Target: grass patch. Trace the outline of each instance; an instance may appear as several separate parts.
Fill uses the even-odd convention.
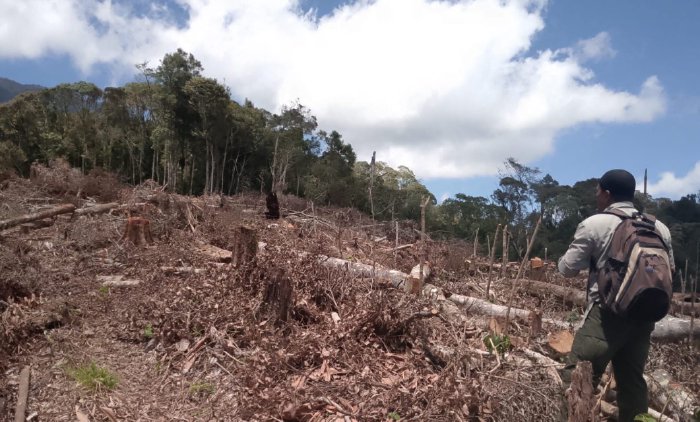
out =
[[[154,334],[153,327],[151,324],[147,324],[147,325],[144,329],[144,330],[143,334],[146,339],[150,339],[153,338]]]
[[[198,382],[192,384],[189,388],[189,394],[194,397],[199,396],[207,396],[213,394],[217,388],[213,384],[204,382]]]
[[[116,376],[107,369],[99,366],[93,362],[73,368],[66,369],[66,372],[82,386],[89,390],[96,391],[102,388],[110,390],[117,386],[118,380]]]
[[[497,353],[502,355],[512,348],[512,345],[509,336],[505,335],[500,335],[494,333],[486,335],[483,340],[484,345],[485,345],[490,353]]]

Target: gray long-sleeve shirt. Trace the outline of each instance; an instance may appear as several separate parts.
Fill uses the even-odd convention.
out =
[[[564,256],[559,260],[558,265],[559,272],[565,277],[575,277],[581,270],[590,269],[591,262],[595,262],[597,270],[604,266],[609,254],[609,249],[615,229],[623,221],[618,216],[602,213],[591,216],[578,225],[573,241]],[[672,271],[674,268],[674,263],[670,231],[667,226],[657,220],[656,228],[669,249],[669,255]],[[619,209],[631,216],[637,211],[631,202],[618,202],[609,206],[606,210]],[[591,283],[589,278],[588,289],[589,304],[598,301],[597,284]]]

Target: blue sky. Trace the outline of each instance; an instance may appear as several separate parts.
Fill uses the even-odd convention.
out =
[[[373,150],[392,166],[407,164],[439,199],[460,193],[488,196],[497,186],[499,165],[510,155],[566,184],[596,176],[611,168],[627,168],[641,179],[645,167],[649,169],[650,191],[656,196],[675,197],[700,191],[700,47],[700,2],[693,0],[649,1],[477,0],[444,2],[421,0],[386,0],[351,2],[272,0],[213,1],[209,0],[128,1],[68,0],[50,6],[38,0],[26,0],[23,4],[0,0],[1,38],[15,42],[0,44],[0,76],[47,86],[83,79],[104,87],[134,80],[133,64],[147,60],[153,65],[166,53],[182,47],[202,61],[206,74],[228,84],[237,98],[246,98],[273,111],[297,98],[318,117],[321,129],[338,129],[355,148],[361,160],[368,160]]]

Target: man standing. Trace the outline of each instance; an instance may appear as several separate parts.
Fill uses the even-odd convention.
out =
[[[624,212],[628,217],[638,213],[633,204],[636,182],[632,174],[620,169],[606,172],[600,180],[596,190],[596,202],[599,213],[588,218],[579,224],[570,247],[558,263],[559,272],[566,277],[576,276],[581,270],[590,269],[588,285],[588,304],[582,327],[576,333],[563,375],[566,382],[570,382],[570,375],[578,361],[591,361],[593,371],[593,386],[597,385],[607,365],[611,360],[618,390],[619,422],[632,421],[637,414],[647,412],[648,406],[647,387],[643,373],[650,345],[650,335],[654,328],[654,322],[633,320],[624,317],[601,305],[601,298],[596,281],[599,271],[603,269],[610,256],[613,235],[624,218],[611,213]],[[655,228],[667,248],[670,266],[673,271],[673,257],[670,230],[662,223],[655,220]]]

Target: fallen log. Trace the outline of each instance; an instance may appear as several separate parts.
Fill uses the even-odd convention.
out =
[[[70,213],[75,211],[76,207],[72,204],[62,204],[53,208],[36,213],[28,214],[0,221],[0,230],[4,230],[21,224],[52,217],[57,215]]]
[[[553,295],[564,300],[564,302],[570,305],[585,306],[587,302],[586,295],[583,289],[575,289],[544,282],[527,279],[521,279],[518,282],[523,290],[527,292],[538,296],[543,295]]]
[[[547,294],[551,294],[564,299],[567,303],[580,306],[586,306],[586,294],[581,290],[559,286],[549,283],[523,279],[521,281],[523,290],[538,295]],[[657,322],[654,330],[650,337],[655,340],[671,342],[680,341],[688,337],[691,329],[690,325],[690,321],[668,315],[661,320]],[[693,327],[693,335],[700,335],[700,327]]]
[[[233,252],[208,244],[200,243],[194,247],[196,251],[203,255],[207,256],[208,258],[218,262],[230,262],[232,258]]]
[[[617,407],[605,401],[600,401],[600,409],[603,414],[607,416],[612,417],[617,420],[619,412]],[[677,422],[677,420],[666,416],[662,416],[661,413],[653,409],[649,408],[646,412],[650,415],[658,422]]]
[[[30,367],[26,365],[22,370],[20,376],[19,384],[18,397],[16,406],[15,411],[15,422],[24,422],[25,420],[26,409],[29,389]]]
[[[388,281],[392,287],[399,289],[405,289],[406,282],[411,276],[400,271],[361,263],[353,262],[337,258],[324,256],[319,256],[318,261],[323,265],[338,268],[342,268],[354,275],[361,277],[372,277]],[[441,296],[462,308],[466,308],[470,311],[483,315],[498,316],[504,317],[507,312],[507,307],[491,303],[481,299],[465,296],[453,294],[448,297],[443,295],[438,287],[426,283],[423,287],[422,291],[424,295],[440,300]],[[514,308],[510,311],[515,316],[524,320],[529,320],[531,317],[531,312],[526,310]],[[561,327],[566,328],[570,325],[566,322],[547,319],[543,321]]]
[[[191,267],[175,267],[163,266],[159,269],[166,275],[170,275],[193,274],[201,274],[206,272],[206,269]]]
[[[666,371],[662,369],[658,369],[649,374],[645,374],[644,378],[649,388],[650,396],[654,406],[665,409],[665,412],[679,420],[692,420],[693,415],[696,408],[696,397],[681,385],[672,382],[670,374]]]
[[[116,203],[107,203],[105,204],[100,204],[92,206],[86,207],[81,208],[76,210],[74,214],[78,216],[89,215],[94,215],[110,211],[111,210],[120,206],[120,204]]]
[[[139,285],[142,281],[135,279],[125,279],[123,275],[109,275],[105,276],[97,275],[96,280],[101,283],[102,286],[109,287],[127,287]]]
[[[379,266],[349,261],[338,258],[318,255],[316,260],[323,265],[336,268],[343,268],[352,274],[361,277],[371,277],[388,281],[392,287],[399,289],[405,289],[406,282],[410,275],[397,270],[389,269]],[[657,323],[651,335],[652,340],[669,342],[680,341],[687,337],[690,330],[690,321],[669,316],[667,316]],[[490,303],[484,300],[455,294],[445,298],[462,307],[466,306],[472,311],[494,316],[505,316],[508,307]],[[531,311],[515,308],[510,311],[519,318],[527,320],[531,317]],[[544,322],[568,329],[569,324],[563,321],[548,319],[543,319]],[[424,294],[438,289],[435,285],[425,284],[423,290]],[[692,330],[700,337],[700,326],[695,326]],[[551,286],[550,283],[533,282]],[[522,282],[533,283],[529,279]],[[309,254],[304,252],[300,255]]]
[[[484,300],[472,297],[455,294],[451,294],[447,299],[460,306],[466,310],[480,314],[484,314],[494,316],[505,317],[508,312],[508,307],[491,303]],[[523,309],[511,308],[510,313],[516,317],[526,320],[530,318],[531,312]]]
[[[32,222],[26,223],[20,225],[20,229],[21,233],[26,234],[32,230],[36,230],[38,229],[52,226],[54,223],[54,219],[45,219],[41,220],[37,220]]]

